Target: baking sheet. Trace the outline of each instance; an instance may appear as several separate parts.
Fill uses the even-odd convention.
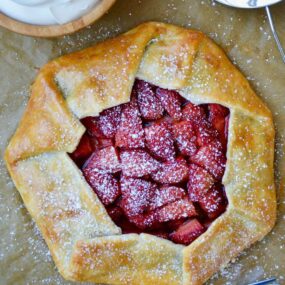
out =
[[[284,177],[285,171],[284,147],[285,137],[285,66],[282,62],[274,42],[263,10],[238,10],[222,6],[212,1],[182,0],[118,0],[109,13],[92,26],[73,35],[51,40],[31,38],[15,34],[0,28],[0,143],[1,150],[0,173],[0,285],[13,284],[35,284],[39,285],[74,284],[63,280],[56,270],[46,246],[38,230],[24,207],[20,197],[9,177],[2,159],[7,142],[14,131],[27,103],[30,84],[39,68],[49,60],[62,54],[81,49],[109,37],[128,30],[142,22],[151,20],[162,21],[202,30],[224,48],[233,62],[242,70],[256,91],[268,105],[273,113],[277,131],[276,144],[276,181],[279,199],[278,222],[272,233],[239,256],[236,261],[214,277],[207,283],[216,285],[225,284],[246,284],[265,277],[273,276],[277,277],[280,284],[285,284],[285,200],[284,189],[285,181]],[[281,40],[285,47],[285,1],[273,7],[272,11]]]

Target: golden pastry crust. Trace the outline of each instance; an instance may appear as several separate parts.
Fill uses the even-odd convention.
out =
[[[151,22],[143,24],[124,34],[87,49],[54,60],[42,68],[33,85],[29,104],[21,122],[6,151],[5,157],[10,174],[30,213],[37,223],[47,243],[59,270],[66,279],[78,281],[87,281],[110,284],[161,284],[194,285],[203,283],[244,249],[267,234],[275,223],[276,203],[273,170],[274,148],[274,130],[271,113],[250,87],[248,82],[230,62],[220,48],[200,32],[160,23]],[[78,119],[88,116],[96,116],[104,109],[129,101],[135,76],[161,87],[178,90],[181,95],[195,103],[219,103],[229,108],[231,112],[226,170],[223,181],[229,202],[226,212],[213,222],[209,229],[190,245],[186,247],[146,234],[134,234],[122,235],[120,229],[112,222],[104,208],[75,165],[66,153],[75,149],[85,129]]]

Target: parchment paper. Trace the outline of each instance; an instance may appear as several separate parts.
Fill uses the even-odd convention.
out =
[[[89,46],[99,41],[127,30],[142,22],[150,20],[162,21],[202,30],[224,48],[233,62],[240,68],[247,77],[256,91],[265,101],[273,112],[277,131],[276,148],[276,181],[279,199],[279,211],[278,222],[274,230],[262,241],[253,246],[242,254],[236,261],[210,280],[208,284],[243,284],[271,276],[276,276],[280,284],[285,284],[285,211],[284,178],[285,168],[284,149],[285,127],[285,65],[282,63],[274,42],[263,10],[247,11],[224,7],[211,1],[183,0],[118,0],[109,13],[92,26],[76,34],[52,40],[30,38],[12,33],[4,29],[0,29],[0,144],[2,157],[8,140],[15,130],[27,102],[29,87],[39,67],[51,59],[60,55]],[[62,279],[55,268],[47,248],[38,230],[26,210],[18,193],[12,183],[1,157],[0,168],[0,285],[39,284],[72,284]],[[285,1],[273,7],[272,11],[282,42],[285,47]]]

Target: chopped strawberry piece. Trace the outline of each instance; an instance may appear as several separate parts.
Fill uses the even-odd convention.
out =
[[[209,122],[205,120],[201,120],[195,127],[197,138],[197,145],[200,146],[208,145],[210,143],[215,140],[218,140],[219,136],[219,134],[217,130],[213,128]]]
[[[156,172],[151,175],[154,180],[162,184],[170,184],[179,183],[186,180],[188,177],[188,167],[186,161],[181,157],[180,157],[173,161],[169,161],[161,164],[157,172]]]
[[[89,137],[90,143],[92,147],[93,151],[98,149],[99,147],[99,143],[97,138],[95,137]]]
[[[135,224],[137,228],[144,229],[154,229],[161,228],[163,223],[184,218],[195,216],[197,215],[195,208],[191,201],[186,197],[173,202],[168,204],[160,208],[147,212],[143,214],[130,217],[130,221]]]
[[[211,219],[213,219],[217,217],[226,210],[227,202],[223,194],[223,192],[220,186],[216,184],[210,189],[210,190],[205,193],[204,193],[203,197],[199,200],[199,204],[202,209],[206,212],[207,216]]]
[[[144,119],[151,120],[157,119],[162,117],[164,111],[162,105],[160,101],[155,95],[152,86],[148,83],[144,81],[140,80],[137,80],[134,89],[136,90],[137,96],[138,104],[141,114]]]
[[[216,104],[210,104],[208,105],[209,111],[209,121],[212,125],[218,132],[220,136],[220,138],[222,142],[224,147],[226,147],[226,137],[225,133],[226,123],[226,117],[228,116],[229,112],[230,111],[226,108],[220,105]]]
[[[212,141],[207,145],[210,146],[212,148],[214,148],[223,153],[224,153],[223,147],[221,141],[217,139],[216,139]]]
[[[123,151],[120,153],[120,157],[122,164],[122,169],[123,175],[131,177],[141,177],[150,174],[158,169],[159,165],[159,162],[152,157],[149,153],[144,150],[125,150],[127,151]]]
[[[216,116],[220,117],[224,117],[224,118],[229,115],[229,109],[219,104],[208,104],[209,114],[209,120],[214,119],[212,118]]]
[[[167,128],[168,129],[172,132],[173,128],[173,123],[174,121],[172,117],[166,115],[156,121],[159,124],[164,124]]]
[[[82,124],[86,127],[87,131],[90,136],[99,138],[103,138],[105,137],[100,128],[98,122],[98,117],[86,117],[82,119],[81,120]]]
[[[130,222],[134,224],[137,228],[144,230],[145,229],[156,229],[161,227],[163,225],[157,221],[155,212],[150,212],[148,213],[142,214],[130,217]]]
[[[175,157],[175,153],[174,142],[171,132],[167,126],[167,124],[163,122],[164,123],[154,123],[146,127],[145,128],[145,133],[146,143],[148,148],[153,155],[158,158],[165,160],[170,160],[174,158]]]
[[[194,164],[191,164],[189,168],[189,180],[187,185],[189,197],[191,201],[196,202],[198,202],[205,193],[212,187],[215,182],[213,176],[204,169]]]
[[[196,219],[193,219],[189,221],[180,226],[176,231],[170,234],[170,237],[173,242],[180,244],[188,245],[205,232],[205,229],[201,223]]]
[[[197,215],[197,213],[194,206],[190,200],[186,197],[186,198],[181,199],[174,202],[170,203],[163,207],[153,211],[155,211],[156,218],[158,222],[167,222],[173,220],[177,220],[183,218],[191,217]]]
[[[98,138],[97,139],[97,148],[101,149],[104,148],[112,146],[114,146],[114,144],[112,139]]]
[[[109,139],[114,137],[119,124],[121,119],[121,111],[122,107],[120,106],[116,106],[102,111],[98,117],[87,117],[82,119],[81,121],[85,127],[86,127],[89,134],[98,138],[109,138]]]
[[[189,156],[193,155],[197,150],[195,129],[193,127],[192,123],[188,121],[182,121],[173,124],[173,130],[174,138],[176,139],[176,143],[180,152],[184,155]]]
[[[195,105],[189,102],[183,107],[182,112],[182,118],[194,124],[199,124],[200,122],[201,121],[206,119],[206,115],[203,108],[201,106]]]
[[[142,179],[121,177],[121,184],[122,200],[120,204],[124,211],[127,217],[137,216],[135,215],[141,214],[147,210],[154,194],[156,190],[156,186],[154,183]]]
[[[225,123],[225,119],[224,117],[214,116],[210,116],[209,119],[209,120],[214,128],[220,133],[218,134],[224,135]],[[209,114],[211,115],[211,113]]]
[[[132,233],[140,234],[142,231],[142,230],[138,228],[132,223],[131,223],[126,219],[121,219],[121,220],[117,222],[117,225],[121,227],[122,231],[123,234],[127,234]]]
[[[100,115],[98,119],[98,126],[103,135],[107,138],[114,138],[115,135],[118,127],[120,123],[121,117],[122,106],[117,106],[107,109],[100,113]]]
[[[136,101],[132,100],[131,102],[123,105],[122,110],[121,120],[117,132],[115,136],[115,143],[117,147],[125,148],[129,149],[130,148],[142,148],[145,146],[144,139],[144,131],[142,125],[142,120],[141,120]]]
[[[71,158],[77,163],[82,164],[84,161],[86,159],[92,154],[93,150],[93,149],[89,136],[85,133],[82,137],[76,149],[73,153],[70,154]]]
[[[95,151],[87,162],[86,165],[89,169],[96,169],[102,172],[111,173],[115,173],[121,170],[120,161],[119,163],[118,155],[115,148],[111,146]]]
[[[114,143],[112,139],[101,138],[95,137],[90,137],[90,140],[93,150],[102,149],[107,147],[114,146]]]
[[[178,120],[181,118],[182,114],[181,110],[181,106],[182,100],[181,102],[181,97],[177,91],[159,88],[156,89],[156,94],[157,96],[160,100],[162,104],[162,105],[168,114],[175,119]]]
[[[104,205],[109,205],[113,203],[119,196],[120,195],[120,191],[118,182],[115,177],[111,174],[107,173],[102,173],[97,170],[95,170],[91,168],[90,169],[88,165],[83,169],[83,173],[87,181],[88,182]]]
[[[116,206],[112,205],[114,206],[109,206],[107,209],[107,211],[109,215],[114,222],[118,222],[123,216],[123,212],[121,208],[117,206]]]
[[[186,194],[184,189],[179,187],[173,186],[163,186],[155,190],[155,192],[153,198],[150,204],[150,209],[154,209],[158,208],[167,204],[183,198]]]
[[[206,146],[202,146],[197,152],[195,155],[191,156],[190,160],[194,163],[202,167],[203,167],[210,173],[218,180],[221,180],[223,176],[225,168],[226,163],[226,159],[224,154],[222,150],[214,143],[210,143],[210,144]]]
[[[183,224],[186,222],[187,218],[183,218],[175,220],[174,220],[167,222],[167,227],[172,231],[173,231],[177,229]]]

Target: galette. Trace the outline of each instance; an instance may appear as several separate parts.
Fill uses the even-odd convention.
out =
[[[264,237],[274,227],[276,210],[273,164],[274,154],[274,130],[271,112],[254,92],[245,78],[229,61],[222,50],[201,32],[161,23],[150,22],[143,24],[128,32],[81,51],[63,56],[48,63],[41,69],[32,86],[30,99],[25,113],[6,150],[5,158],[10,174],[29,212],[37,224],[49,248],[59,272],[68,280],[109,284],[140,285],[201,285],[250,245]]]

